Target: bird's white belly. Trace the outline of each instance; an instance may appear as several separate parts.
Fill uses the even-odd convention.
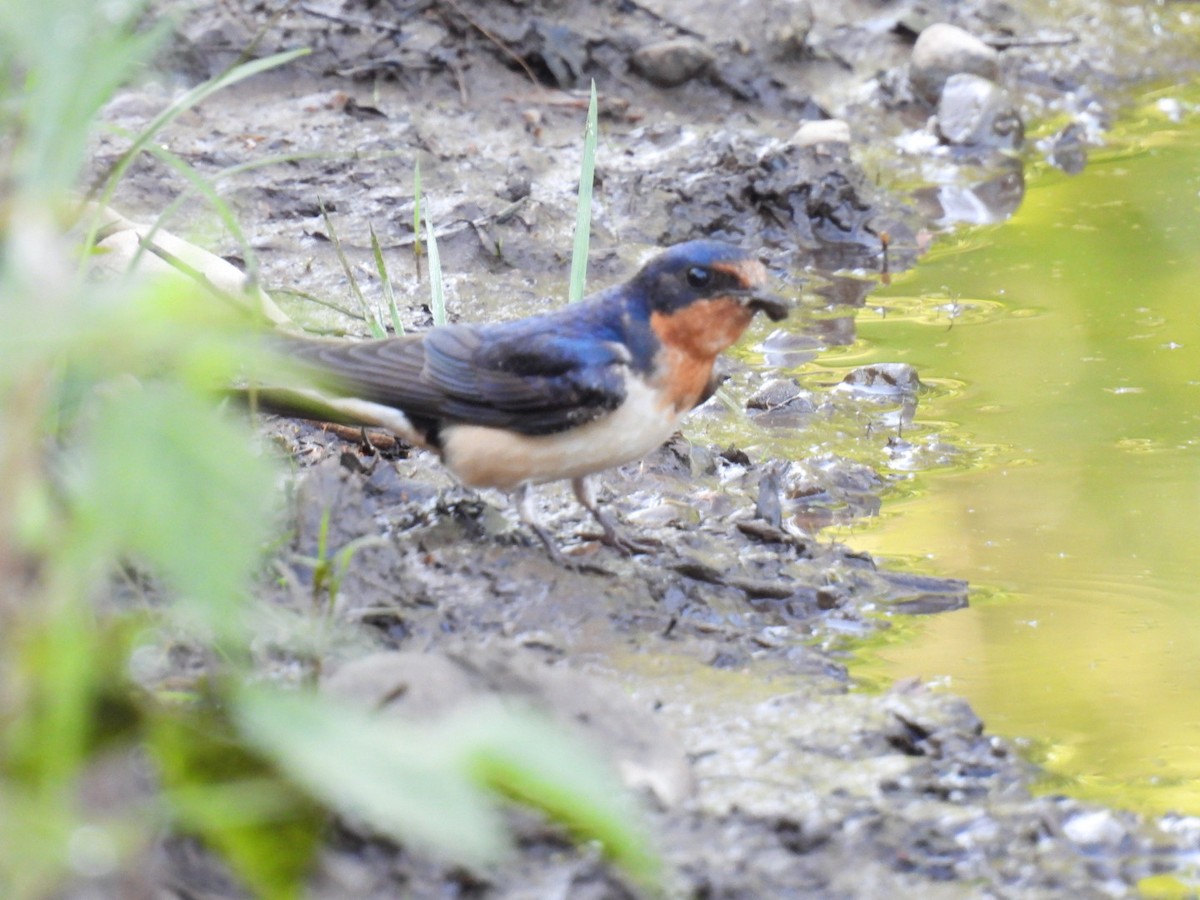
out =
[[[529,436],[489,427],[459,424],[448,426],[441,431],[442,457],[447,467],[465,483],[472,486],[511,489],[525,482],[538,483],[579,477],[641,458],[663,444],[676,430],[682,416],[669,404],[660,403],[658,394],[650,389],[639,377],[627,379],[625,401],[617,410],[581,426],[557,434]]]

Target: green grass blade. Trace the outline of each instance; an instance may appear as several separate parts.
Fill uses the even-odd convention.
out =
[[[584,295],[588,258],[595,157],[598,127],[597,97],[594,79],[591,84],[589,104],[586,121],[579,187],[569,292],[569,302],[578,302]]]
[[[379,242],[372,226],[369,226],[372,248],[378,274],[380,278],[384,295],[391,321],[394,334],[399,336],[405,333],[398,311],[391,281]]]
[[[262,72],[287,64],[309,53],[307,47],[277,54],[236,66],[193,88],[168,106],[140,132],[134,142],[116,161],[105,179],[105,200],[110,193],[133,160],[155,137],[161,130],[185,112],[203,101],[216,92]]]
[[[322,200],[318,198],[319,206],[336,254],[348,279],[352,291],[359,303],[363,319],[368,325],[373,337],[378,338],[386,337],[386,332],[368,305],[342,247],[331,218]]]
[[[283,288],[272,292],[278,295],[289,297],[334,311],[344,318],[352,320],[362,317],[349,308],[335,302],[308,292],[294,288]],[[346,332],[343,328],[335,327],[331,329],[316,329],[315,333],[344,336]],[[306,326],[304,330],[313,331],[315,330]]]
[[[413,232],[414,236],[413,251],[418,280],[420,276],[420,258],[422,254],[421,234],[422,214],[422,193],[419,157],[415,164],[413,178],[413,195],[414,199],[413,218]]]
[[[105,177],[103,189],[97,201],[101,207],[108,204],[119,182],[130,165],[161,130],[189,109],[202,102],[214,93],[252,76],[288,63],[307,54],[309,50],[301,48],[238,65],[192,89],[167,107],[138,134],[133,143],[116,161]],[[85,247],[91,247],[95,241],[96,223],[88,232]]]
[[[193,193],[201,195],[213,209],[226,229],[232,234],[242,255],[249,284],[257,285],[259,281],[259,267],[257,258],[232,210],[217,193],[213,184],[201,175],[185,160],[165,148],[150,143],[146,148],[149,153],[159,159],[185,179],[190,186],[190,190],[168,206],[152,225],[130,265],[131,270],[137,265],[138,259],[147,245],[152,243],[155,235],[165,224],[169,215],[175,212],[181,199]]]
[[[430,279],[431,305],[434,325],[443,325],[447,322],[444,294],[442,273],[439,254],[435,235],[429,218],[426,216],[425,221],[428,249]]]

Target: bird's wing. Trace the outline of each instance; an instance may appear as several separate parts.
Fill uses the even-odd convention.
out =
[[[335,391],[399,409],[411,417],[508,428],[530,435],[556,432],[589,421],[617,407],[625,396],[624,380],[629,354],[619,343],[543,329],[456,325],[439,327],[422,335],[379,341],[344,343],[288,341],[286,350],[333,380]]]
[[[625,374],[630,355],[619,343],[552,330],[519,328],[513,329],[458,326],[432,330],[425,340],[425,381],[444,393],[439,408],[442,419],[507,428],[527,434],[551,433],[582,424],[616,408],[625,399]]]
[[[272,342],[284,354],[311,369],[315,380],[324,388],[339,395],[350,395],[398,408],[432,409],[440,397],[440,392],[421,378],[425,360],[422,336],[416,335],[393,339],[357,342],[315,340],[300,338],[284,338]]]

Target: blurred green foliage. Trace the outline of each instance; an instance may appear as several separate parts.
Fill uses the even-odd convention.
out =
[[[495,860],[508,845],[494,803],[503,796],[542,808],[583,838],[598,840],[637,877],[654,870],[624,792],[598,760],[534,716],[488,708],[425,732],[341,708],[316,695],[269,686],[254,668],[252,583],[272,538],[278,472],[257,448],[248,422],[220,413],[217,397],[230,381],[284,371],[256,348],[256,325],[243,297],[223,302],[185,273],[153,279],[130,275],[100,283],[89,280],[86,264],[100,224],[75,195],[96,113],[116,88],[147,64],[162,29],[145,27],[142,2],[56,0],[0,4],[0,309],[0,897],[54,896],[76,880],[120,885],[165,829],[196,836],[221,856],[256,897],[299,896],[330,811],[352,815],[396,841],[422,843],[466,864]],[[205,674],[180,688],[137,677],[133,659],[166,628],[205,650]],[[105,199],[137,153],[150,153],[152,137],[185,109],[222,87],[296,57],[291,53],[243,64],[187,93],[135,137],[104,185]]]

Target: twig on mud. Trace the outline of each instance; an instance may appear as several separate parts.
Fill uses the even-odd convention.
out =
[[[481,217],[467,222],[467,226],[473,229],[477,238],[486,250],[495,253],[498,258],[502,257],[502,245],[487,229],[487,225],[491,223],[500,225],[505,223],[514,217],[529,200],[529,195],[525,195],[491,216]]]
[[[498,223],[502,224],[516,215],[529,200],[527,194],[495,213],[478,217],[474,219],[463,218],[452,221],[448,224],[434,229],[434,236],[440,240],[454,235],[468,228],[479,229],[491,223]],[[384,249],[392,249],[409,246],[419,239],[419,235],[413,235],[400,237]]]
[[[1073,32],[1065,32],[1063,33],[1028,37],[996,35],[983,38],[983,42],[996,49],[1005,49],[1015,47],[1063,46],[1080,42],[1079,35]]]
[[[456,63],[448,60],[446,64],[455,81],[459,91],[461,104],[464,108],[468,106],[469,97],[461,66]]]
[[[333,69],[332,73],[340,77],[353,79],[368,75],[376,75],[382,71],[426,71],[433,72],[440,71],[443,64],[418,64],[407,62],[396,55],[370,58],[359,64],[354,66]]]
[[[318,419],[305,419],[325,432],[329,433],[348,443],[367,448],[378,453],[387,453],[404,449],[411,446],[388,432],[372,428],[369,432],[364,426],[330,422]],[[301,418],[294,416],[285,416],[289,419]]]
[[[297,0],[285,0],[265,22],[257,21],[243,8],[245,4],[236,3],[229,0],[218,0],[217,4],[220,16],[230,19],[240,28],[252,35],[250,42],[245,46],[230,66],[231,69],[255,58],[257,50],[268,32],[272,30],[284,16],[290,12]]]
[[[301,3],[298,8],[303,12],[311,16],[346,26],[366,30],[383,31],[395,36],[403,34],[403,28],[377,19],[366,19],[339,14],[316,8],[308,4]]]
[[[513,60],[523,70],[534,85],[541,84],[526,61],[495,35],[476,21],[469,15],[453,0],[444,0],[445,4],[450,7],[472,27],[479,32],[488,40],[497,46],[502,52]]]
[[[562,108],[585,110],[589,107],[590,96],[587,92],[555,89],[539,88],[529,93],[505,95],[503,99],[510,102]],[[631,102],[628,98],[607,94],[599,94],[598,98],[600,115],[628,121],[636,121],[642,118],[642,113],[630,113]]]

